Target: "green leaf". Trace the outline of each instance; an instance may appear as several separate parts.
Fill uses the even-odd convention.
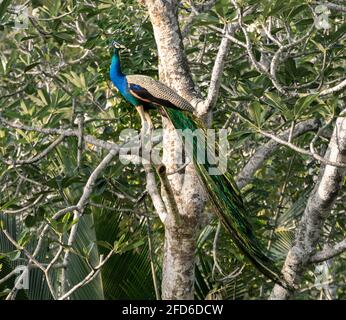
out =
[[[18,250],[14,250],[14,251],[4,253],[11,261],[15,261],[20,258],[21,252]]]
[[[26,72],[34,68],[38,65],[40,65],[40,62],[36,62],[28,65],[24,68],[24,72]]]
[[[294,106],[294,115],[295,119],[297,119],[302,115],[307,113],[309,107],[313,101],[317,98],[318,94],[314,94],[305,97],[299,98],[296,102]]]
[[[250,115],[250,117],[257,126],[259,128],[260,128],[263,122],[264,116],[265,111],[260,103],[256,101],[255,101],[250,104],[248,111]]]
[[[99,240],[101,241],[96,241],[96,244],[100,246],[109,250],[113,250],[114,248],[111,244],[105,241],[103,241]]]
[[[25,247],[28,242],[29,242],[30,238],[30,233],[28,229],[23,229],[21,233],[19,234],[18,239],[17,241],[20,246]]]
[[[269,93],[265,93],[266,98],[267,98],[266,102],[273,107],[278,110],[288,119],[292,119],[293,117],[291,110],[289,110],[285,104],[278,95],[272,92],[267,92]]]
[[[73,34],[72,34],[65,32],[56,32],[58,33],[54,33],[53,35],[56,39],[65,41],[69,43],[72,43],[74,39],[74,38]]]
[[[293,80],[295,79],[297,71],[295,60],[293,58],[289,58],[286,60],[285,67],[287,72],[288,72],[292,79]]]
[[[67,224],[71,216],[71,213],[69,212],[67,213],[63,216],[62,223]]]
[[[36,221],[36,217],[32,215],[28,215],[25,220],[25,225],[29,228],[33,227],[35,225]]]
[[[0,2],[0,19],[2,18],[11,2],[11,0],[2,0],[2,2]]]

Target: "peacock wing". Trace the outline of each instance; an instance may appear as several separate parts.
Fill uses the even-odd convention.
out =
[[[138,99],[144,102],[164,106],[170,108],[180,109],[186,111],[193,112],[194,109],[189,102],[188,102],[173,90],[164,84],[150,77],[141,75],[127,75],[127,79],[129,91]]]

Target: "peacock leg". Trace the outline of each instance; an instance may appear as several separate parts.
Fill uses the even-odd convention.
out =
[[[136,109],[138,112],[140,116],[141,121],[142,129],[146,128],[148,126],[145,114],[144,107],[141,105],[140,105],[136,107]]]
[[[137,106],[136,108],[140,116],[142,125],[141,132],[142,155],[143,159],[147,159],[146,160],[150,159],[152,147],[151,144],[151,131],[153,127],[153,125],[149,114],[145,110],[143,106]]]
[[[151,131],[154,127],[154,126],[151,119],[149,112],[144,112],[145,116],[147,122],[149,127],[149,131],[151,132]]]

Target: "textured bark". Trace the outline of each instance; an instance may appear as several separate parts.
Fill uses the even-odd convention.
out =
[[[346,169],[329,165],[326,165],[321,171],[318,182],[315,187],[310,196],[301,221],[296,234],[294,244],[287,256],[282,271],[286,280],[292,285],[298,284],[301,275],[311,258],[315,252],[317,243],[320,239],[323,224],[330,214],[332,208],[342,184]],[[326,158],[332,161],[346,162],[346,118],[340,116],[337,120],[326,154]],[[269,299],[288,299],[291,293],[276,284]]]
[[[179,213],[178,220],[166,192],[162,190],[162,197],[166,205],[168,215],[164,223],[165,227],[165,238],[163,268],[162,293],[162,299],[194,299],[194,267],[196,239],[200,218],[204,208],[205,200],[205,194],[200,184],[192,165],[188,165],[185,170],[169,175],[168,177]],[[153,28],[159,56],[159,73],[160,79],[176,91],[193,105],[200,98],[195,91],[184,50],[177,17],[177,1],[145,0]],[[178,137],[169,121],[163,117],[163,125],[166,130],[163,139],[163,160],[168,172],[175,172],[179,166],[176,162],[177,147]]]
[[[196,98],[194,84],[190,72],[186,56],[184,52],[181,33],[179,27],[177,16],[177,0],[147,0],[146,2],[153,28],[158,51],[159,61],[159,75],[161,80],[174,89],[183,97],[190,101]]]

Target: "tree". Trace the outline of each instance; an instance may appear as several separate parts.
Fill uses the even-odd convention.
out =
[[[1,42],[1,150],[1,255],[0,284],[4,297],[37,299],[42,298],[71,299],[160,298],[168,299],[215,298],[344,298],[345,264],[342,260],[345,251],[344,210],[343,202],[346,159],[346,129],[344,97],[345,40],[344,7],[338,2],[322,4],[311,1],[181,1],[172,0],[118,1],[106,0],[101,3],[90,1],[35,1],[18,9],[5,0],[0,4]],[[210,127],[227,129],[231,152],[227,161],[246,200],[256,231],[283,269],[285,279],[297,289],[291,293],[265,280],[244,258],[215,219],[210,205],[191,164],[178,167],[174,161],[178,138],[168,120],[158,115],[153,117],[169,134],[162,137],[164,173],[151,164],[124,163],[117,157],[128,149],[128,140],[121,140],[123,129],[140,128],[138,117],[113,89],[108,79],[110,56],[108,45],[112,38],[123,43],[130,53],[123,53],[122,60],[127,73],[146,74],[160,79],[191,103],[199,116]],[[19,290],[13,285],[18,265],[29,266],[29,290]],[[22,13],[21,29],[14,29],[20,21],[16,10]],[[141,148],[135,138],[133,148]]]

